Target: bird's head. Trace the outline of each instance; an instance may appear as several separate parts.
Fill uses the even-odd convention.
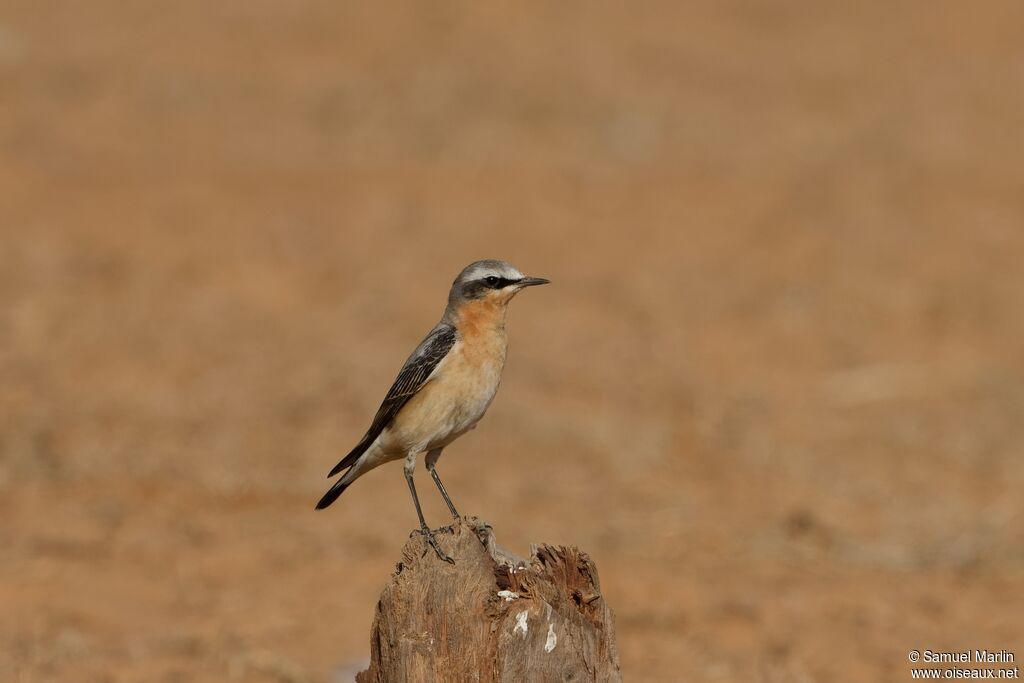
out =
[[[481,260],[473,263],[464,268],[453,283],[449,296],[449,310],[456,310],[466,304],[473,302],[503,306],[525,287],[546,284],[550,281],[544,278],[524,276],[518,269],[506,262],[498,260]]]

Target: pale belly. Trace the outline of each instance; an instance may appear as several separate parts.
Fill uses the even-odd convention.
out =
[[[502,347],[499,353],[489,354],[488,359],[470,356],[458,350],[450,355],[436,374],[403,408],[382,435],[381,448],[393,457],[403,457],[409,453],[416,453],[446,446],[476,425],[492,402],[499,386],[505,355]]]

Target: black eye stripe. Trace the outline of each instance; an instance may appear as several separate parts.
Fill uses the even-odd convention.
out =
[[[517,282],[517,279],[511,279],[494,276],[488,276],[482,280],[486,287],[496,289],[500,289]]]

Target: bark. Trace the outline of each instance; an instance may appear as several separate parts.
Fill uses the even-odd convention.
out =
[[[357,675],[357,683],[405,683],[467,681],[519,683],[525,681],[621,682],[612,613],[601,593],[596,567],[586,554],[573,547],[536,545],[529,560],[520,560],[497,546],[489,526],[472,518],[436,533],[438,543],[454,560],[454,565],[441,561],[418,533],[410,536],[394,574],[380,596],[371,633],[371,660],[369,668]]]

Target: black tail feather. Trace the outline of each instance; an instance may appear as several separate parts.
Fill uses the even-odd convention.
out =
[[[335,482],[332,487],[328,490],[316,505],[316,509],[320,510],[325,508],[332,504],[348,487],[350,483],[344,483],[344,477]]]
[[[368,440],[365,435],[364,438],[336,465],[332,469],[328,475],[328,478],[332,477],[337,474],[342,470],[353,465],[358,458],[365,452],[372,442],[372,440]]]

